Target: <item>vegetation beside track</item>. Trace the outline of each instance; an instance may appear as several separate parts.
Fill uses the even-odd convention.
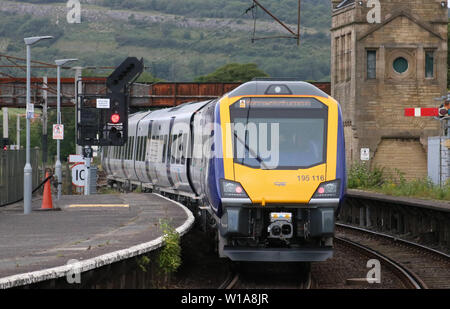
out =
[[[442,186],[436,185],[428,178],[423,179],[407,180],[401,172],[397,168],[393,171],[383,167],[376,166],[371,168],[365,163],[355,163],[348,169],[348,188],[366,190],[393,196],[401,196],[425,199],[444,200],[450,201],[450,181],[448,181],[444,184]]]

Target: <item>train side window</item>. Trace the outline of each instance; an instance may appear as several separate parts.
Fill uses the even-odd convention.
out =
[[[164,139],[163,146],[162,162],[163,163],[165,163],[166,159],[166,153],[167,145],[168,135],[164,135],[163,141]]]
[[[143,161],[143,157],[144,141],[144,136],[141,136],[140,145],[139,160],[139,161]]]
[[[135,159],[136,161],[140,161],[140,157],[141,141],[141,137],[139,137],[141,136],[137,137],[136,148],[135,155]]]
[[[130,156],[130,144],[132,144],[132,141],[133,137],[130,137],[127,141],[125,153],[126,153],[125,155],[125,159],[128,160]]]
[[[185,165],[186,161],[187,146],[187,133],[183,134],[182,140],[181,157],[181,164]]]
[[[128,140],[126,152],[126,159],[129,160],[130,160],[130,156],[131,148],[133,144],[133,137],[129,138]]]
[[[176,155],[176,146],[177,140],[176,135],[172,135],[171,138],[170,142],[169,142],[171,147],[170,152],[170,163],[173,164],[175,163]]]
[[[145,156],[145,148],[146,142],[147,140],[145,136],[142,137],[141,148],[141,161],[146,161],[144,160]]]
[[[173,157],[175,158],[175,162],[176,164],[180,164],[180,140],[179,135],[175,135],[174,138],[177,140],[175,141],[177,142],[173,143],[175,148]]]
[[[135,159],[136,161],[140,161],[140,157],[141,141],[141,137],[139,137],[141,136],[137,137],[136,149],[135,154]]]
[[[146,159],[146,155],[147,149],[148,139],[144,137],[143,142],[143,152],[142,161],[144,161],[145,163]]]

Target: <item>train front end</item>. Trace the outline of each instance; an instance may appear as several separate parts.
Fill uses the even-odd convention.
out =
[[[341,111],[338,103],[313,85],[302,82],[286,82],[254,81],[242,85],[220,101],[217,112],[217,120],[220,124],[220,147],[216,147],[216,153],[220,153],[223,172],[218,182],[220,200],[219,215],[219,254],[236,261],[323,261],[332,257],[335,220],[346,187],[344,137]]]

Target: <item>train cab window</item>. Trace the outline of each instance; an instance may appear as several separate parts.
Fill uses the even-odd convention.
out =
[[[277,169],[283,169],[287,170],[312,167],[326,162],[328,109],[323,103],[311,98],[274,99],[256,98],[250,101],[244,109],[238,102],[230,107],[233,136],[234,162],[240,164],[254,168]]]

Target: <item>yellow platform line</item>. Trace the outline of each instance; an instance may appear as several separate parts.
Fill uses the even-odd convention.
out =
[[[68,207],[70,208],[88,208],[105,207],[116,207],[125,208],[129,208],[129,204],[73,204]]]

